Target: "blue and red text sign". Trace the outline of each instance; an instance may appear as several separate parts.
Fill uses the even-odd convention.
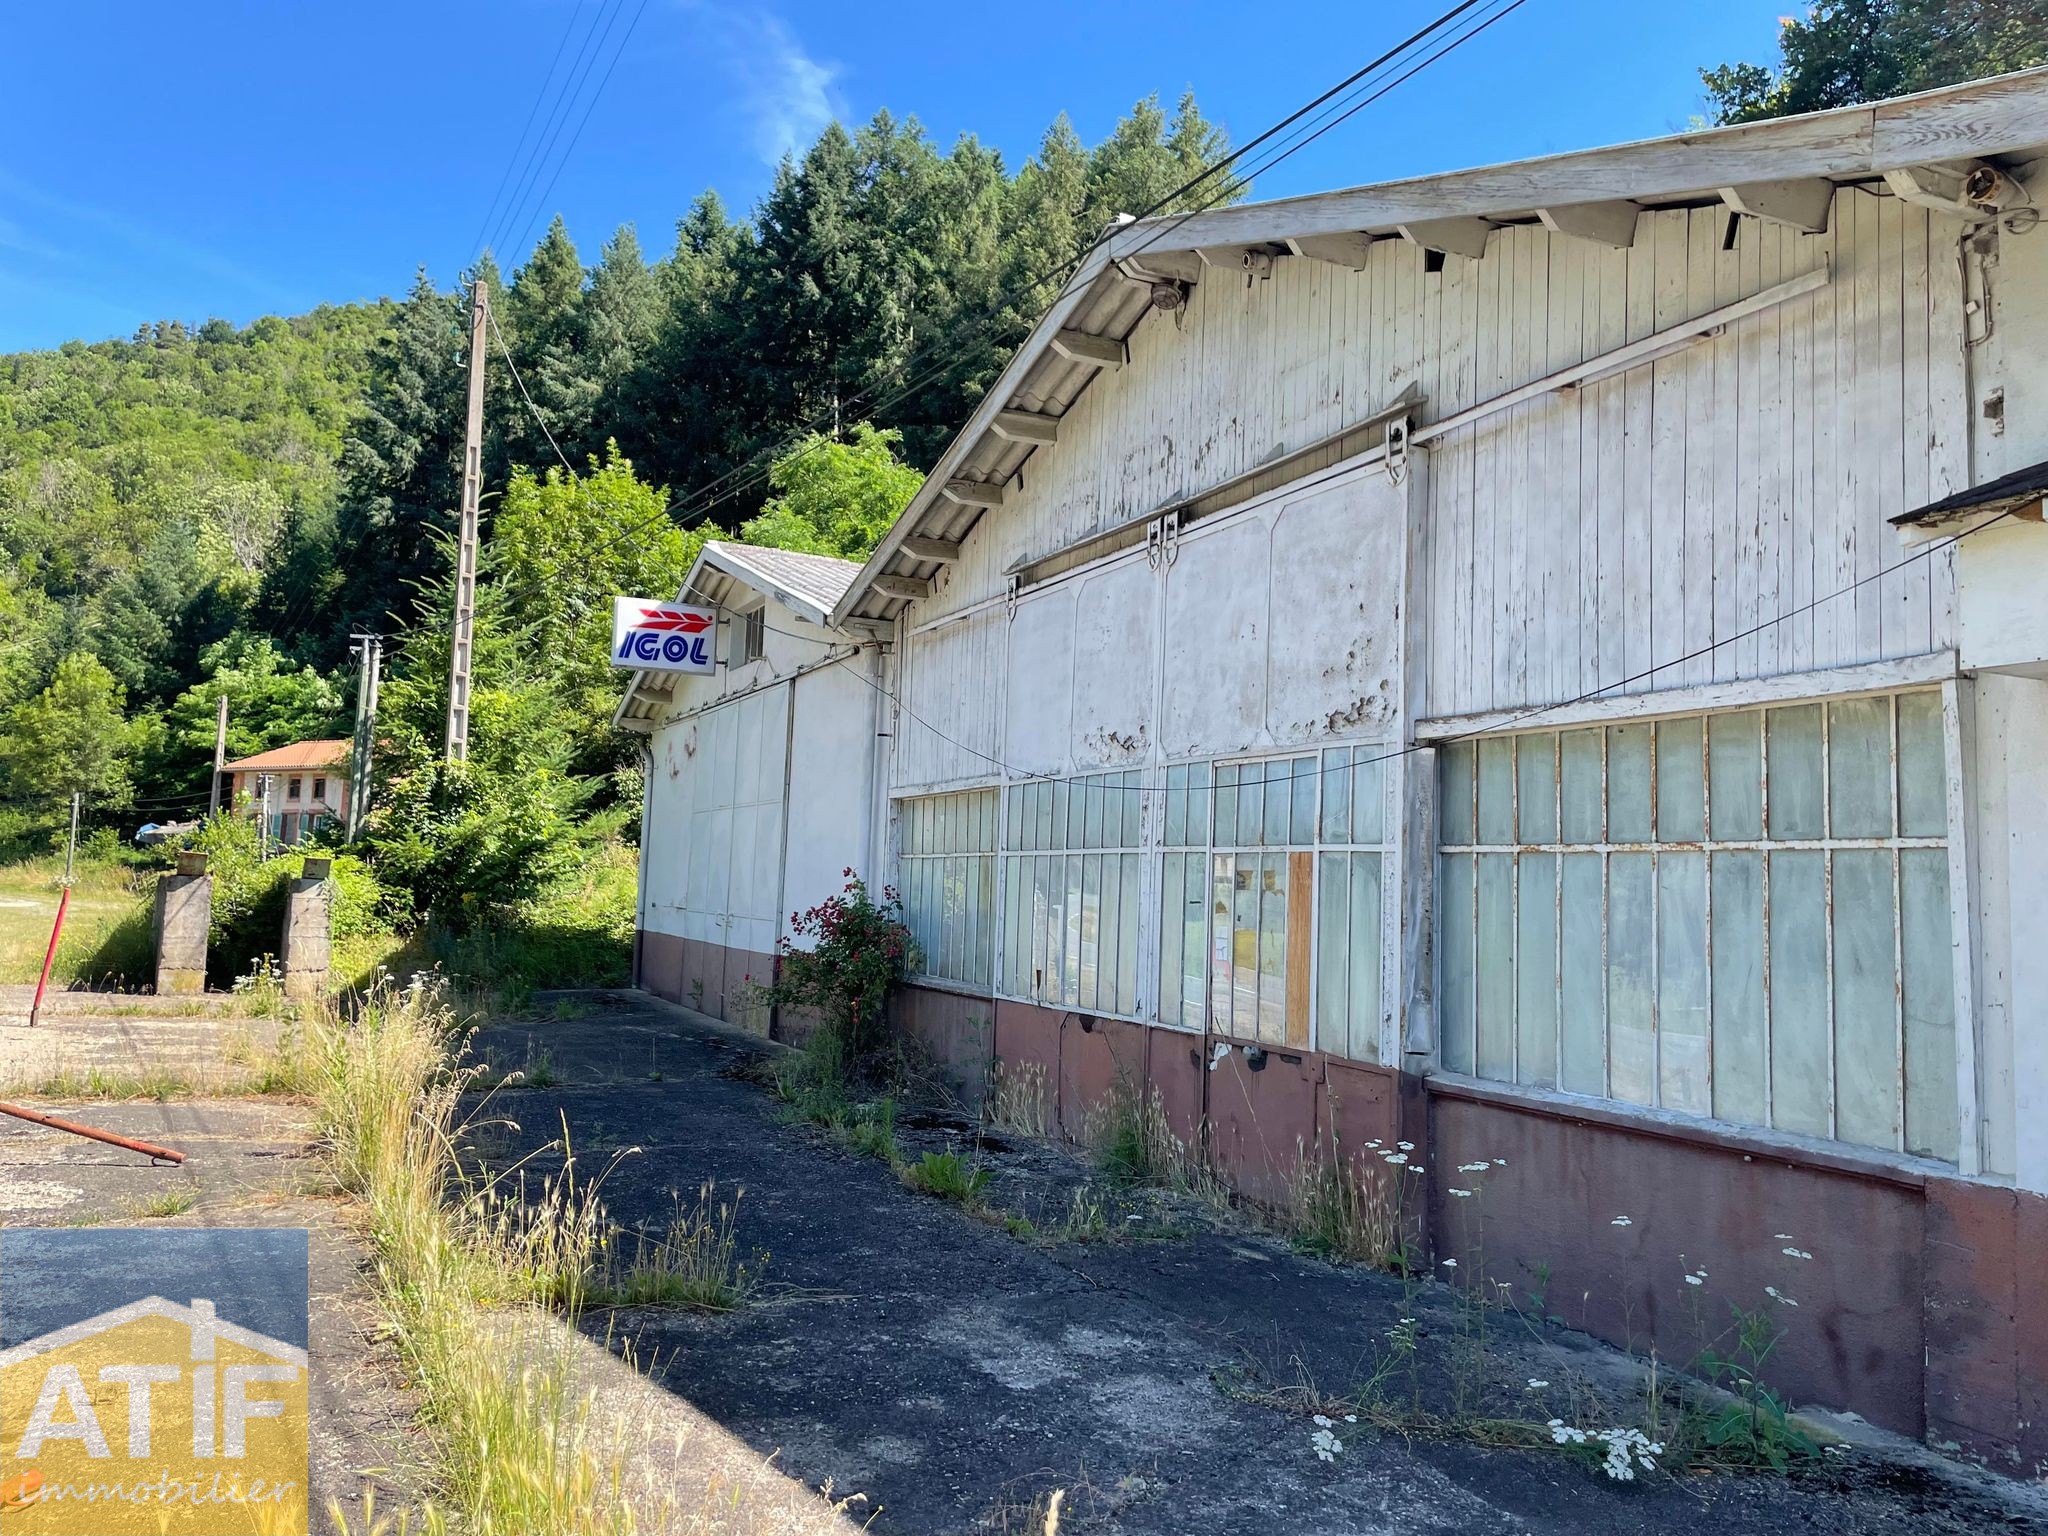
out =
[[[716,614],[712,610],[640,598],[615,597],[611,660],[615,666],[639,670],[659,670],[704,674],[716,672]]]

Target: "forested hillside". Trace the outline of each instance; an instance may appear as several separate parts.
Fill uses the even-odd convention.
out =
[[[1147,99],[1092,149],[1061,118],[1017,171],[971,137],[942,152],[916,122],[882,114],[855,132],[831,125],[743,219],[706,192],[679,218],[669,250],[650,259],[631,227],[612,232],[589,261],[559,220],[513,274],[482,257],[498,329],[488,366],[485,539],[472,765],[455,775],[438,762],[446,646],[432,620],[444,612],[466,378],[466,300],[458,282],[420,270],[402,298],[233,325],[164,320],[126,340],[0,357],[0,841],[44,838],[74,788],[99,824],[123,827],[203,810],[216,700],[230,698],[232,754],[347,729],[354,694],[348,635],[371,627],[388,640],[375,849],[432,906],[534,864],[533,849],[565,827],[621,821],[637,799],[630,747],[606,728],[617,685],[601,654],[612,592],[674,589],[701,538],[712,532],[859,557],[878,537],[1081,250],[1118,211],[1147,209],[1226,147],[1189,96],[1170,115]],[[775,450],[814,427],[810,453]]]

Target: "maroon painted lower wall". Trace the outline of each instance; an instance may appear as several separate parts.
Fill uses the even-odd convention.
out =
[[[1068,1140],[1086,1141],[1111,1097],[1132,1089],[1158,1104],[1169,1126],[1242,1196],[1283,1204],[1305,1149],[1348,1157],[1406,1140],[1423,1166],[1419,1219],[1427,1255],[1508,1284],[1519,1298],[1541,1289],[1547,1312],[1602,1338],[1683,1362],[1728,1324],[1730,1304],[1771,1309],[1786,1331],[1766,1374],[1796,1402],[1850,1409],[1887,1428],[1966,1451],[2009,1473],[2040,1477],[2048,1466],[2048,1198],[1862,1155],[1536,1096],[1467,1079],[1419,1076],[1310,1051],[1272,1048],[1257,1056],[1215,1037],[924,987],[908,987],[892,1003],[892,1022],[921,1045],[971,1103],[996,1073],[1041,1087],[1046,1124]],[[761,973],[767,959],[643,932],[639,944],[640,985],[686,1003],[701,980],[704,1010],[725,1017],[731,979]]]
[[[667,1000],[675,1001],[722,1020],[767,1033],[767,1022],[763,1010],[749,1001],[752,988],[772,981],[776,963],[772,956],[640,929],[636,937],[637,985]]]

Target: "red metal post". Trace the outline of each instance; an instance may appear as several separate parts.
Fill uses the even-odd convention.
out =
[[[0,1113],[146,1155],[154,1159],[179,1164],[186,1162],[185,1154],[8,1103],[0,1102]]]
[[[59,905],[28,1020],[32,1028],[38,1023],[39,1015],[67,911],[70,888],[68,884],[62,890]]]

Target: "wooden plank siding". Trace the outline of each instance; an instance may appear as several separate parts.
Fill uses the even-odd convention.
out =
[[[1218,270],[1196,287],[1182,318],[1154,314],[1130,338],[1131,366],[1099,379],[1062,421],[1058,444],[1031,457],[1003,510],[984,516],[916,618],[920,623],[1001,596],[1005,570],[1216,483],[1379,409],[1412,381],[1425,391],[1424,423],[1833,262],[1834,285],[1743,320],[1719,335],[1619,375],[1523,403],[1432,443],[1423,501],[1422,637],[1428,652],[1416,714],[1460,715],[1561,701],[1598,689],[1648,690],[1917,655],[1953,645],[1953,568],[1941,557],[1877,579],[1903,552],[1885,518],[1966,478],[1957,226],[1938,214],[1866,190],[1842,189],[1822,236],[1736,218],[1719,206],[1644,213],[1632,249],[1619,250],[1522,224],[1495,231],[1483,260],[1450,257],[1435,274],[1406,242],[1376,242],[1362,270],[1284,258],[1264,280]],[[906,645],[950,654],[904,660],[923,713],[976,725],[997,718],[978,684],[956,676],[959,715],[934,693],[933,671],[1001,665],[948,629]],[[976,777],[965,761],[924,763],[911,739],[899,744],[899,785]],[[1868,583],[1804,613],[1823,594]]]

